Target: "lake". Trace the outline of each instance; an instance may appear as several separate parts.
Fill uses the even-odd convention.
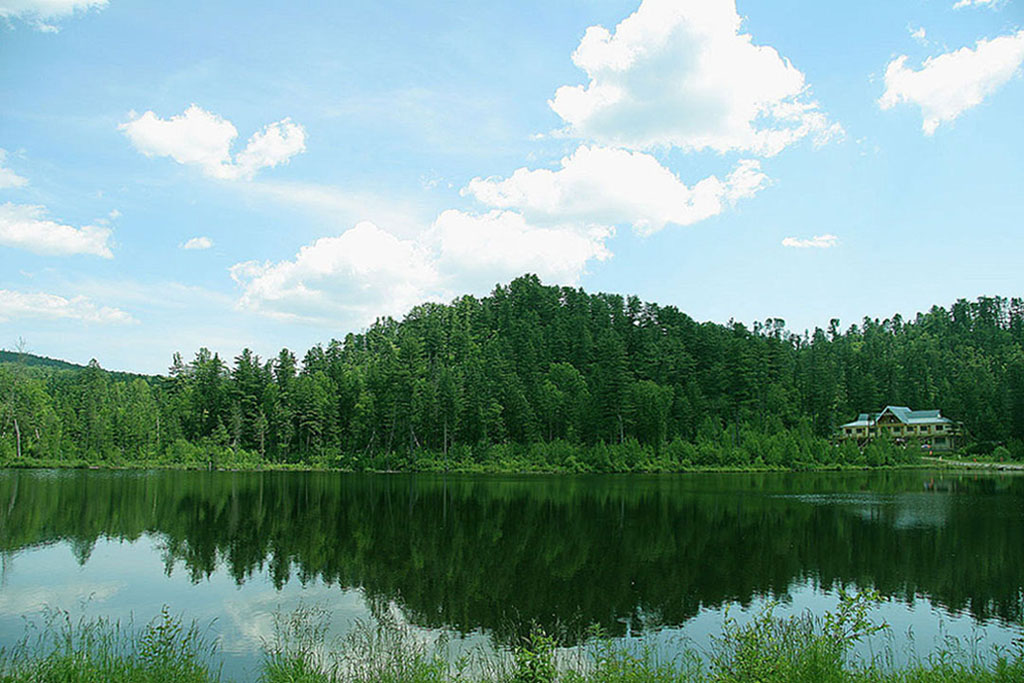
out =
[[[570,644],[593,623],[617,637],[643,636],[667,653],[687,642],[700,646],[721,629],[724,612],[745,618],[771,600],[780,602],[778,614],[835,608],[839,588],[875,588],[887,599],[872,615],[888,622],[898,643],[910,629],[915,637],[907,652],[927,653],[947,634],[1004,647],[1020,636],[1024,590],[1024,476],[963,472],[892,471],[835,473],[556,476],[369,475],[344,473],[0,470],[0,645],[14,644],[48,607],[142,623],[166,606],[207,627],[220,644],[228,677],[249,678],[261,659],[261,643],[273,635],[274,616],[308,604],[330,610],[332,634],[343,634],[357,622],[387,612],[419,629],[425,639],[446,635],[461,648],[505,648],[536,623]]]

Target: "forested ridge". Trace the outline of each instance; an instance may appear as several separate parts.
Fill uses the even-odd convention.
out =
[[[230,360],[202,348],[189,360],[176,353],[166,376],[137,376],[107,372],[94,362],[80,369],[15,360],[0,363],[0,458],[122,463],[236,464],[300,463],[358,469],[552,469],[590,471],[670,470],[704,466],[780,466],[890,463],[910,455],[889,444],[833,446],[828,439],[836,425],[888,404],[937,409],[963,424],[973,442],[1005,445],[1012,455],[1024,456],[1024,300],[989,297],[934,308],[912,319],[864,320],[843,330],[836,319],[826,329],[797,335],[778,318],[752,325],[699,323],[677,309],[614,294],[589,294],[580,289],[542,285],[535,276],[523,276],[482,298],[464,296],[448,304],[427,303],[412,309],[402,321],[381,318],[366,331],[311,348],[300,358],[288,348],[267,360],[246,349]]]

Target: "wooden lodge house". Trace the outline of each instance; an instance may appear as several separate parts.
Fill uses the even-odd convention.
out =
[[[913,410],[904,406],[886,406],[880,413],[861,413],[856,420],[842,425],[838,429],[837,436],[839,440],[855,439],[861,444],[881,434],[886,434],[895,442],[914,442],[933,451],[950,451],[956,448],[962,433],[958,423],[941,415],[939,410]]]

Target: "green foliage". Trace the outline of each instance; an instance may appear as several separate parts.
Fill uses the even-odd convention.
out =
[[[827,330],[796,336],[777,318],[753,325],[698,323],[675,308],[612,295],[544,285],[534,276],[523,276],[480,299],[467,296],[448,303],[416,306],[401,322],[382,317],[366,331],[307,350],[301,361],[287,348],[266,362],[246,348],[230,364],[204,347],[189,362],[175,353],[167,377],[141,377],[14,354],[0,358],[0,463],[26,458],[129,466],[157,462],[189,466],[322,465],[360,470],[439,469],[595,472],[674,471],[691,468],[801,468],[823,466],[886,466],[913,459],[889,444],[874,443],[862,451],[828,445],[836,424],[889,403],[936,409],[960,421],[988,455],[1000,443],[1016,457],[1024,457],[1024,299],[984,298],[922,313],[914,321],[867,319],[843,332],[835,320]]]
[[[821,619],[810,614],[781,618],[774,616],[775,604],[770,604],[748,623],[740,625],[733,617],[726,617],[722,635],[715,639],[710,662],[712,679],[723,683],[811,681],[825,683],[850,680],[847,658],[852,647],[864,638],[884,629],[885,625],[874,625],[866,618],[870,608],[881,600],[875,593],[861,593],[851,596],[841,590],[838,610],[826,613]]]
[[[72,621],[69,613],[58,610],[48,611],[43,627],[34,638],[29,635],[10,651],[0,651],[0,681],[21,681],[95,683],[122,681],[130,683],[202,683],[219,680],[219,665],[214,664],[216,649],[194,622],[187,626],[165,606],[159,615],[140,630],[101,618]]]
[[[875,663],[892,657],[885,649],[871,662],[852,661],[848,654],[855,643],[887,627],[870,623],[867,616],[877,597],[869,593],[841,597],[838,609],[820,616],[776,617],[771,605],[743,626],[727,616],[722,635],[715,639],[705,659],[691,648],[671,662],[660,662],[649,645],[615,641],[592,629],[588,640],[571,656],[558,659],[555,639],[535,627],[508,659],[503,653],[483,652],[455,657],[444,639],[426,643],[385,609],[374,623],[359,623],[343,638],[330,644],[325,640],[331,615],[321,607],[302,606],[290,615],[276,615],[274,640],[264,644],[265,658],[258,679],[264,683],[338,683],[342,681],[394,683],[443,683],[466,680],[493,683],[641,683],[646,682],[757,683],[919,683],[941,681],[960,683],[998,683],[1024,680],[1024,652],[1021,648],[988,664],[953,647],[935,652],[928,660],[901,667],[884,667]],[[139,631],[100,619],[72,622],[66,612],[52,611],[42,632],[33,640],[27,638],[12,651],[0,651],[0,683],[49,682],[207,683],[221,679],[212,663],[214,650],[194,626],[186,627],[165,608],[154,621]]]
[[[443,641],[431,647],[417,639],[410,626],[399,623],[389,611],[383,611],[374,623],[357,622],[344,638],[332,644],[327,642],[330,614],[324,607],[303,605],[289,614],[275,614],[275,640],[264,644],[264,663],[260,680],[266,683],[372,682],[379,683],[439,683],[459,678],[453,674],[461,670],[461,664],[449,661]]]
[[[553,683],[558,673],[554,658],[555,648],[555,640],[534,625],[522,644],[513,650],[513,660],[514,664],[512,674],[512,683]]]
[[[329,613],[321,606],[301,605],[289,614],[274,613],[274,641],[264,643],[264,661],[261,681],[289,681],[295,683],[313,682],[322,680],[329,667],[325,651],[325,637],[329,624]]]
[[[700,656],[696,651],[688,648],[671,661],[661,661],[653,647],[642,639],[637,643],[618,641],[608,637],[598,628],[592,627],[587,641],[579,648],[584,656],[583,665],[575,669],[569,668],[560,672],[559,679],[570,683],[633,683],[691,681],[699,681],[705,678],[704,666]]]

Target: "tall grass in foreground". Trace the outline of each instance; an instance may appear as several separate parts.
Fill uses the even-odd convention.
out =
[[[305,606],[276,618],[274,639],[264,644],[264,660],[258,678],[264,683],[334,683],[343,681],[437,683],[466,680],[487,683],[624,683],[693,681],[698,683],[783,682],[831,683],[1024,682],[1024,642],[1018,640],[1014,650],[989,659],[975,647],[963,647],[953,640],[925,659],[897,666],[893,640],[869,661],[855,660],[851,652],[856,643],[889,627],[872,623],[868,615],[877,598],[871,594],[841,595],[838,608],[821,616],[777,617],[770,606],[743,625],[727,615],[722,633],[701,649],[690,648],[667,660],[642,638],[626,644],[595,632],[577,648],[559,648],[555,639],[536,629],[509,652],[454,652],[446,639],[431,640],[387,613],[373,623],[362,623],[338,641],[327,642],[330,613],[318,606]],[[165,608],[160,616],[139,630],[102,619],[73,621],[66,612],[50,612],[42,630],[33,631],[14,649],[0,652],[0,681],[74,682],[78,681],[201,682],[220,680],[219,668],[214,666],[214,647],[193,624],[187,627]]]
[[[624,644],[595,632],[582,646],[569,651],[559,649],[554,638],[536,629],[508,654],[477,654],[452,656],[446,641],[424,643],[414,629],[387,616],[374,624],[362,624],[332,646],[325,642],[328,614],[316,608],[303,608],[280,620],[275,641],[267,644],[263,683],[334,683],[344,681],[410,681],[428,683],[462,680],[501,683],[669,682],[682,681],[725,683],[757,682],[858,683],[915,683],[928,681],[973,682],[1024,682],[1024,642],[1018,641],[1015,653],[1000,653],[993,661],[953,640],[923,661],[916,660],[905,666],[895,665],[895,646],[891,638],[882,652],[866,662],[853,659],[852,648],[865,638],[888,629],[885,624],[874,624],[868,614],[878,599],[873,593],[841,594],[838,608],[819,617],[807,614],[785,618],[776,616],[771,605],[745,624],[727,616],[722,631],[703,651],[688,649],[666,661],[643,638],[636,644]]]
[[[19,681],[103,683],[118,681],[133,683],[199,683],[219,680],[220,664],[215,662],[215,645],[207,639],[194,622],[187,626],[165,606],[159,616],[137,630],[131,622],[127,626],[102,618],[72,620],[68,611],[47,610],[41,630],[29,626],[26,635],[14,648],[0,650],[0,683]]]

